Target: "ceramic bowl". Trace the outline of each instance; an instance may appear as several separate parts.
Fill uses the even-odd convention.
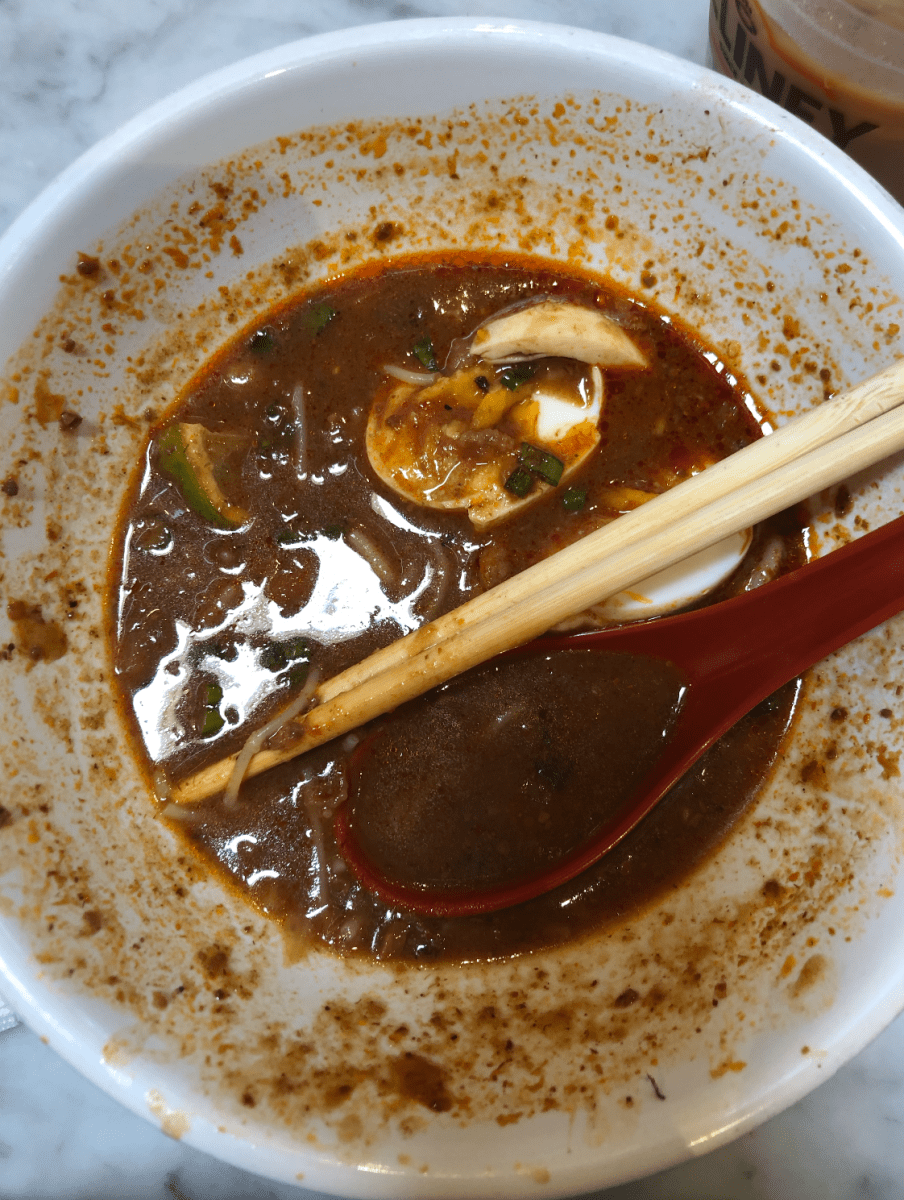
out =
[[[350,1196],[562,1195],[627,1180],[719,1145],[804,1095],[873,1037],[904,1004],[903,895],[898,885],[902,832],[900,623],[873,633],[812,672],[797,726],[763,795],[704,867],[647,911],[585,941],[512,961],[403,969],[290,951],[279,930],[202,871],[159,820],[112,697],[104,602],[108,551],[120,503],[146,434],[200,364],[253,316],[307,283],[401,253],[473,246],[527,252],[601,272],[695,330],[725,370],[741,375],[778,422],[901,354],[904,213],[871,179],[802,123],[706,70],[642,46],[585,31],[523,22],[460,19],[403,22],[313,37],[214,74],[148,111],[78,160],[14,225],[0,244],[4,596],[38,606],[59,657],[30,663],[5,625],[0,675],[5,774],[0,852],[0,949],[6,989],[20,1014],[81,1072],[171,1135],[260,1174]],[[849,482],[850,505],[817,498],[811,545],[819,553],[900,510],[901,465],[896,461]],[[413,1054],[438,1073],[448,1104],[416,1104],[393,1083]],[[84,418],[76,430],[60,431],[61,410]],[[80,273],[78,254],[97,257],[97,272]]]

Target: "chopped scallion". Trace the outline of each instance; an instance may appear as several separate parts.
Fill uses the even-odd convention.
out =
[[[205,716],[201,733],[202,737],[211,737],[220,731],[225,723],[225,719],[219,711],[219,705],[223,698],[222,688],[217,684],[208,682],[206,690]]]
[[[305,662],[292,667],[287,674],[286,679],[291,687],[300,687],[305,681],[310,668],[310,664]]]
[[[263,648],[260,657],[260,665],[266,670],[277,673],[285,669],[290,663],[294,664],[293,669],[301,670],[304,665],[305,671],[308,664],[298,661],[308,659],[310,651],[308,642],[301,636],[284,641],[273,642]]]
[[[260,355],[269,354],[275,347],[275,340],[272,332],[268,327],[254,332],[249,340],[249,349],[254,353]]]
[[[586,503],[587,497],[587,490],[575,487],[570,487],[563,492],[562,497],[562,504],[566,511],[571,512],[577,512],[581,510]]]
[[[309,330],[315,335],[320,334],[338,313],[327,302],[321,302],[312,306],[306,316],[306,324]]]
[[[434,372],[438,370],[438,364],[432,342],[429,337],[424,337],[415,344],[412,351],[427,371]]]
[[[297,637],[282,643],[283,648],[287,656],[290,661],[309,657],[310,651],[309,644],[305,638],[301,637]]]
[[[201,733],[201,736],[206,738],[213,736],[220,731],[225,723],[225,720],[218,710],[213,708],[205,710],[205,717]]]
[[[265,670],[276,673],[287,667],[288,661],[282,648],[278,643],[273,643],[265,647],[261,653],[260,658],[260,664]]]
[[[309,535],[299,529],[288,526],[275,533],[274,540],[278,545],[285,547],[295,547],[299,546],[309,538]]]
[[[518,497],[523,497],[527,495],[533,484],[533,477],[530,470],[523,465],[519,465],[509,476],[504,483],[504,487]]]
[[[554,486],[559,485],[564,469],[564,463],[552,454],[528,443],[522,442],[519,456],[521,465],[546,482]]]
[[[269,430],[259,435],[257,441],[257,449],[263,456],[272,456],[281,449],[284,450],[292,445],[295,433],[295,425],[289,424],[280,428]]]
[[[532,363],[521,363],[506,368],[500,374],[499,379],[503,386],[513,392],[520,386],[532,378],[536,370],[536,366]]]

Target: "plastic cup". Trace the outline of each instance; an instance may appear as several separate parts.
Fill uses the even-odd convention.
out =
[[[710,62],[717,70],[753,88],[814,127],[858,161],[902,203],[904,199],[904,0],[711,0],[709,35]]]

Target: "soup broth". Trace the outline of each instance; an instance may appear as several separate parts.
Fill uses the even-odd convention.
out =
[[[312,668],[326,678],[761,435],[750,405],[717,359],[671,321],[598,280],[563,273],[540,261],[484,257],[441,262],[424,258],[373,268],[299,297],[238,338],[196,378],[165,425],[153,433],[121,518],[109,595],[115,673],[139,753],[164,796],[168,786],[232,752],[295,696]],[[460,882],[493,875],[495,858],[512,877],[591,826],[606,770],[597,730],[620,715],[630,689],[651,698],[660,684],[643,662],[601,666],[568,651],[539,667],[530,656],[479,669],[411,705],[372,726],[244,782],[234,805],[217,796],[190,807],[160,801],[162,818],[255,906],[307,941],[382,958],[473,959],[510,955],[578,936],[632,912],[677,884],[717,845],[763,784],[793,713],[792,685],[752,712],[698,763],[643,823],[599,864],[558,891],[506,911],[452,919],[404,913],[364,888],[343,858],[333,832],[333,817],[362,770],[366,779],[352,798],[363,814],[362,838],[398,870]],[[397,493],[374,468],[365,449],[369,414],[406,372],[434,375],[488,317],[550,296],[608,316],[644,354],[646,369],[607,368],[598,446],[563,482],[529,478],[531,503],[484,528],[464,511],[426,506]],[[706,603],[755,585],[802,562],[800,526],[787,514],[760,526],[741,565]],[[498,805],[490,838],[479,837],[492,762],[517,775],[531,796],[520,824]],[[524,456],[503,416],[468,453],[478,466],[496,455],[508,485]],[[639,770],[669,723],[671,680],[648,727],[626,729],[627,760]],[[400,801],[404,788],[422,795],[430,779],[439,786],[412,826]],[[521,374],[575,380],[583,368],[553,358]],[[366,775],[370,736],[383,737],[378,786]],[[467,415],[449,405],[448,438],[469,434]],[[480,392],[507,387],[504,368],[474,385]],[[577,614],[573,627],[590,627],[605,615]],[[392,776],[393,756],[405,759],[406,778]]]

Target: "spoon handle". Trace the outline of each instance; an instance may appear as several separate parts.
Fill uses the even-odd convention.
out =
[[[781,686],[827,656],[904,609],[904,516],[768,585],[713,606],[652,623],[582,636],[583,644],[607,651],[646,654],[674,662],[684,673],[690,687],[671,739],[659,759],[636,791],[637,800],[580,851],[539,880],[528,881],[515,903],[551,889],[595,863],[639,823],[698,758],[744,715]],[[574,647],[580,635],[569,640]]]

